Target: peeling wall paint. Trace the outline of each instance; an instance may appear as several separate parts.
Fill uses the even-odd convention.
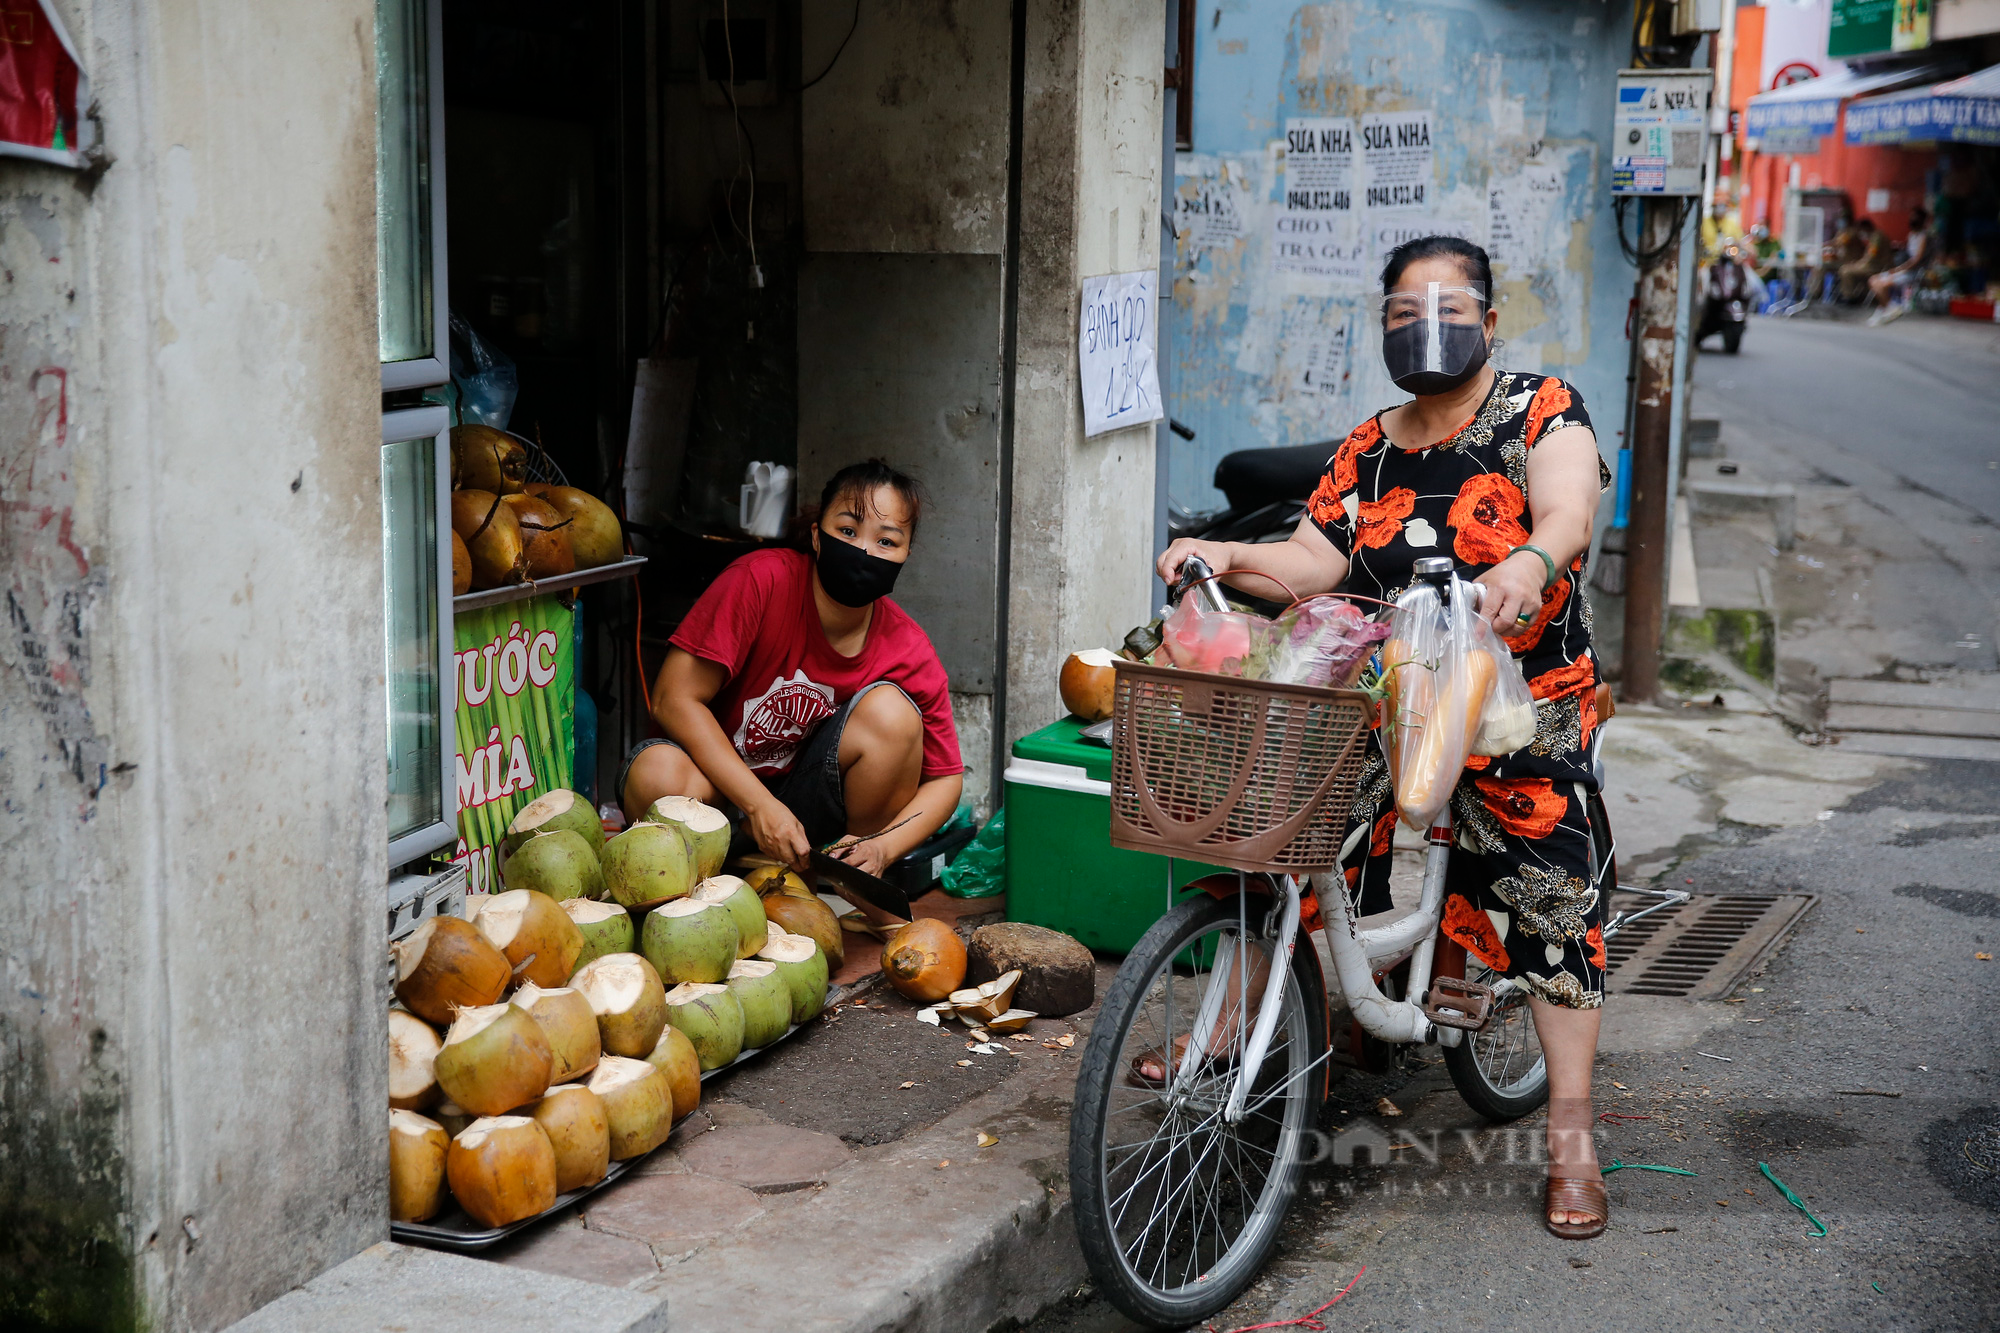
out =
[[[1223,504],[1209,482],[1218,459],[1232,450],[1337,440],[1369,413],[1404,399],[1382,369],[1372,298],[1382,259],[1404,231],[1447,230],[1493,248],[1503,367],[1560,375],[1581,389],[1607,455],[1620,446],[1626,353],[1621,329],[1633,279],[1612,235],[1606,162],[1615,72],[1628,53],[1627,15],[1600,3],[1499,5],[1483,0],[1424,5],[1376,0],[1290,7],[1250,6],[1225,0],[1204,7],[1196,29],[1194,150],[1178,154],[1176,170],[1177,267],[1172,414],[1197,430],[1197,441],[1173,448],[1169,485],[1175,501],[1199,510]],[[1345,280],[1280,271],[1273,262],[1272,224],[1284,205],[1287,119],[1424,110],[1431,111],[1434,192],[1422,209],[1371,213],[1357,198],[1355,232],[1365,278]]]

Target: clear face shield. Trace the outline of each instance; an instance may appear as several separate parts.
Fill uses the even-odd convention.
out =
[[[1399,388],[1419,396],[1445,393],[1467,382],[1486,362],[1488,351],[1484,327],[1488,295],[1483,283],[1467,282],[1451,284],[1428,283],[1423,290],[1393,291],[1382,298],[1383,354],[1389,373]]]

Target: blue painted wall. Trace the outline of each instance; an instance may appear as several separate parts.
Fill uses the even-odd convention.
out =
[[[1196,442],[1174,441],[1169,485],[1175,501],[1201,510],[1223,503],[1210,483],[1216,461],[1234,449],[1338,439],[1372,410],[1405,400],[1383,372],[1372,295],[1382,256],[1402,231],[1436,226],[1490,245],[1500,219],[1495,286],[1501,309],[1501,367],[1561,375],[1580,389],[1608,458],[1621,444],[1627,350],[1623,329],[1635,275],[1616,245],[1609,195],[1608,144],[1616,72],[1628,60],[1630,10],[1593,0],[1417,3],[1375,0],[1299,6],[1244,0],[1205,0],[1196,23],[1194,148],[1176,156],[1177,266],[1169,393],[1172,415],[1197,430]],[[1352,117],[1429,108],[1434,156],[1430,200],[1419,211],[1367,213],[1357,152],[1352,243],[1366,280],[1281,271],[1273,265],[1272,226],[1284,209],[1286,120],[1301,117]]]

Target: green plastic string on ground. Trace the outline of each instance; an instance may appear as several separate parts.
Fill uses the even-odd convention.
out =
[[[1699,1175],[1695,1171],[1654,1164],[1630,1164],[1614,1159],[1611,1165],[1601,1168],[1601,1175],[1607,1175],[1619,1170],[1633,1169],[1693,1177]]]
[[[1756,1164],[1761,1173],[1776,1187],[1783,1197],[1803,1214],[1816,1229],[1811,1238],[1822,1238],[1829,1234],[1827,1228],[1809,1209],[1803,1200],[1792,1191],[1770,1168],[1766,1163],[1760,1161]]]

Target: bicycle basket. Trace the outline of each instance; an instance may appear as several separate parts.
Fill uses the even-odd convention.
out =
[[[1115,847],[1257,871],[1298,874],[1329,870],[1336,864],[1346,808],[1365,760],[1374,705],[1364,692],[1281,684],[1120,661],[1114,662],[1110,840]]]

